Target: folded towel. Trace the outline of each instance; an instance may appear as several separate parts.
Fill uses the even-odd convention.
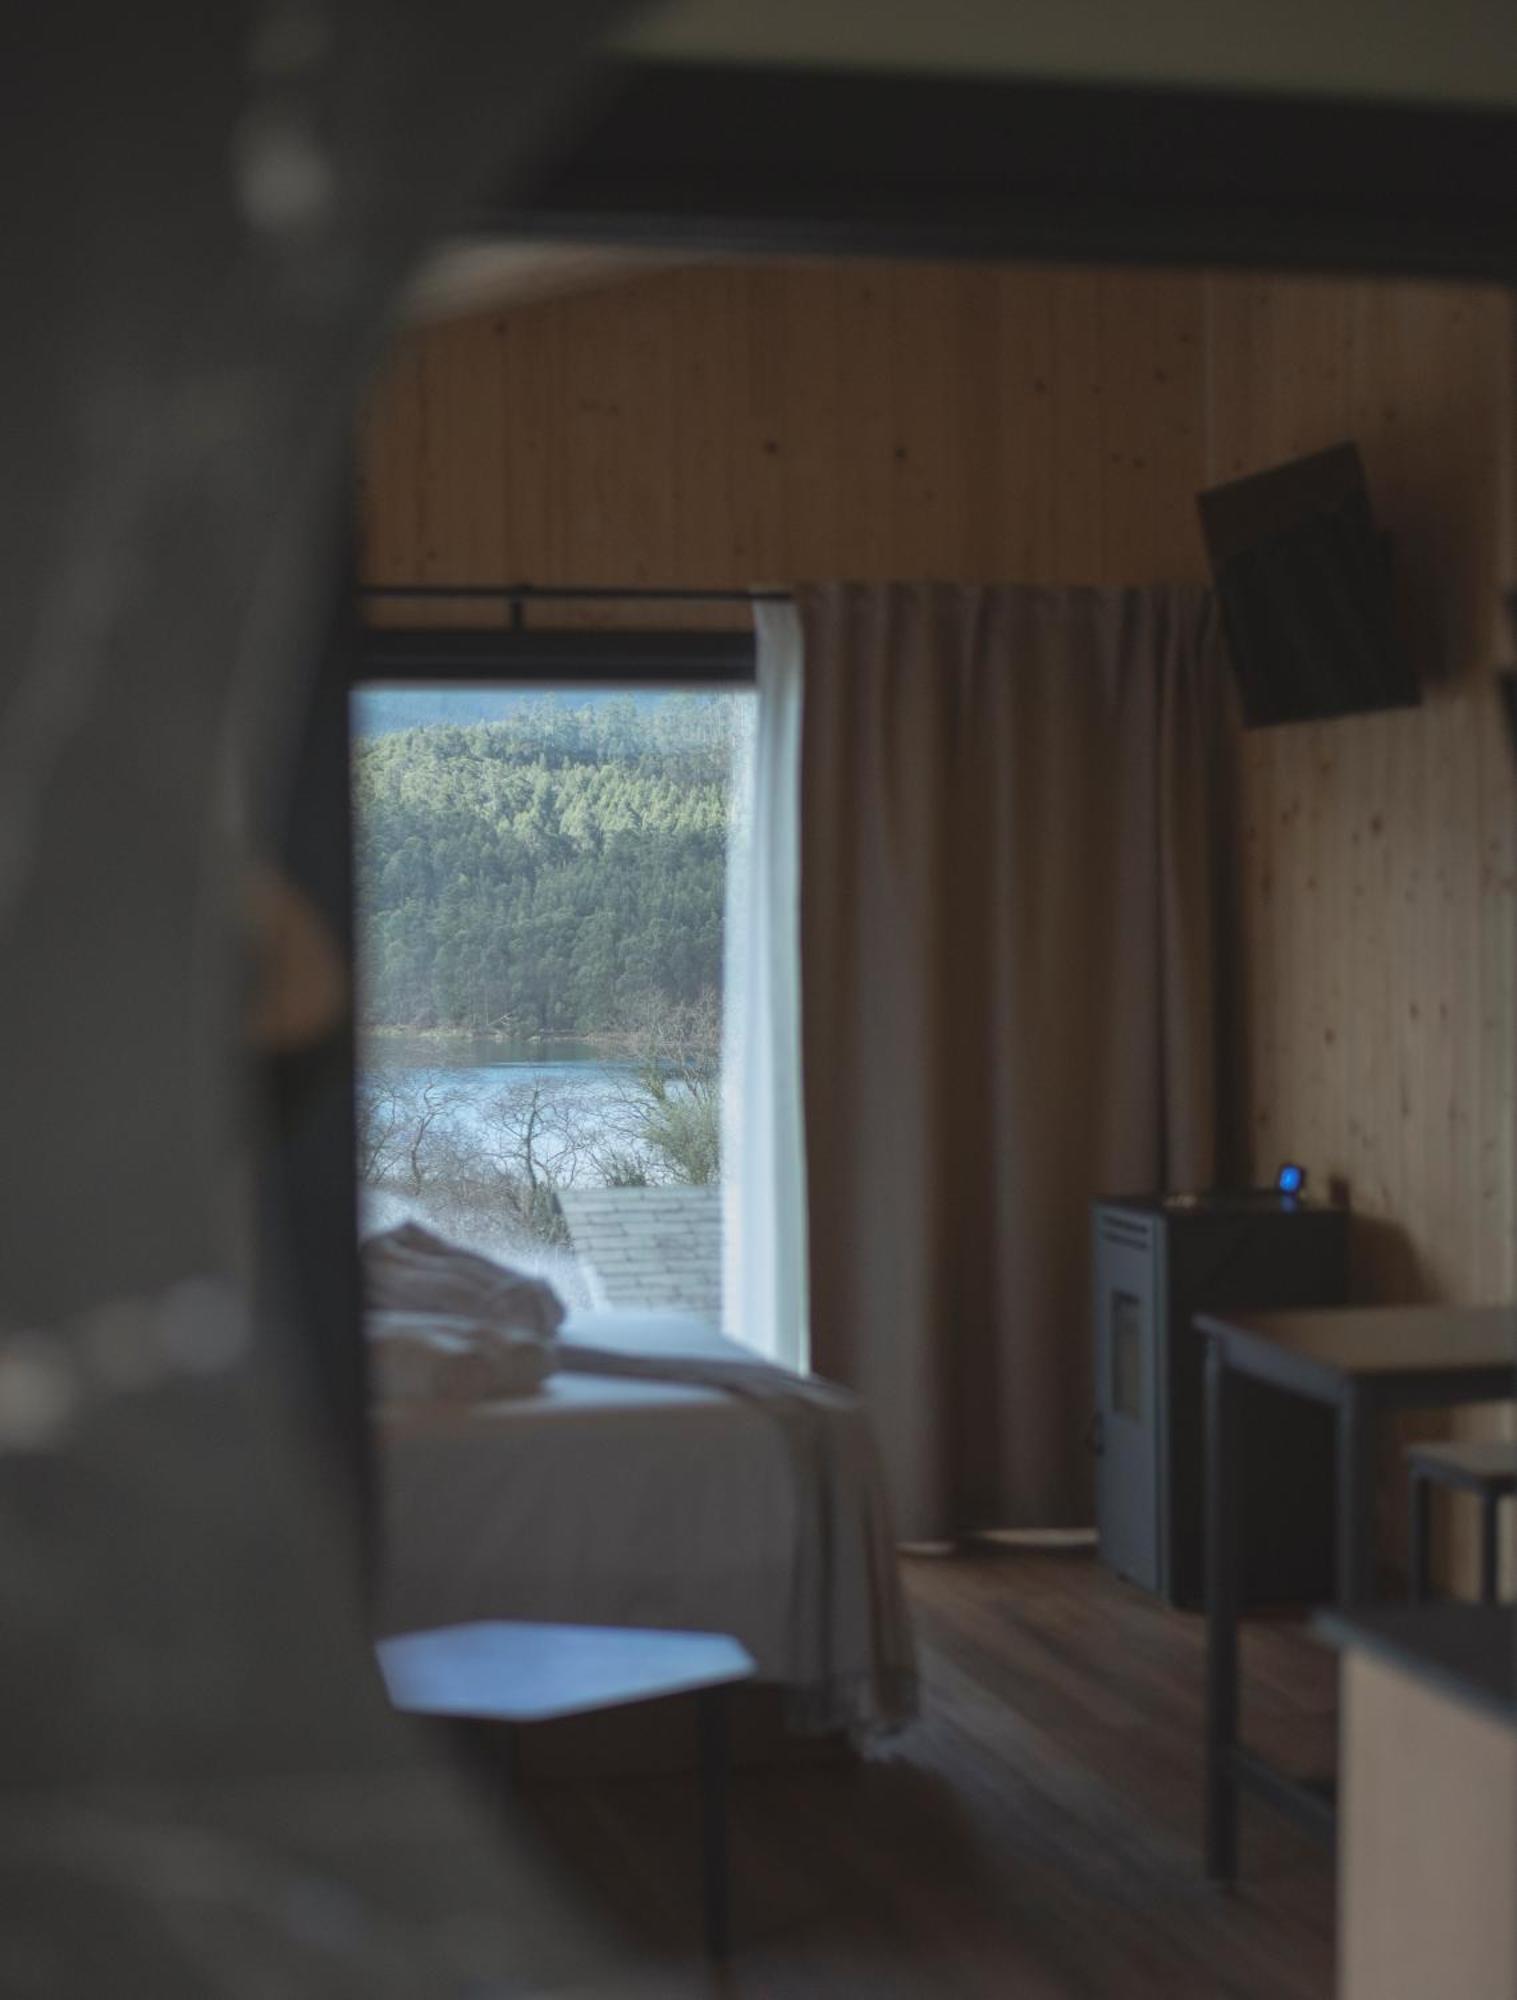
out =
[[[545,1342],[553,1340],[566,1313],[563,1304],[548,1283],[448,1241],[413,1221],[368,1238],[360,1250],[366,1303],[371,1309],[450,1317],[501,1330],[525,1333]]]
[[[389,1310],[370,1311],[367,1321],[373,1383],[381,1405],[417,1402],[463,1403],[534,1394],[554,1366],[553,1344],[534,1335],[460,1317]]]

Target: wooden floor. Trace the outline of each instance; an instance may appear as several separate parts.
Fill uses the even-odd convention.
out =
[[[733,1803],[736,1960],[724,1980],[705,1974],[690,1951],[698,1930],[694,1781],[668,1777],[529,1787],[526,1806],[543,1839],[594,1892],[650,1991],[764,1996],[978,1997],[1094,1996],[1282,2000],[1331,1994],[1333,1875],[1330,1852],[1260,1807],[1246,1807],[1243,1884],[1227,1893],[1206,1883],[1199,1862],[1200,1730],[1203,1672],[1202,1620],[1165,1609],[1106,1574],[1088,1554],[1015,1552],[910,1561],[906,1569],[925,1666],[924,1720],[886,1756],[833,1767],[737,1772]],[[1325,1768],[1334,1747],[1334,1662],[1293,1624],[1252,1627],[1245,1642],[1248,1739],[1300,1771]]]

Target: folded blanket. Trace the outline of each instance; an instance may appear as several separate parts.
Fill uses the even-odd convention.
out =
[[[375,1309],[446,1315],[552,1340],[565,1316],[565,1308],[553,1289],[544,1281],[454,1244],[412,1221],[367,1238],[360,1251],[366,1304]]]
[[[900,1581],[892,1513],[872,1431],[856,1397],[816,1378],[799,1375],[734,1350],[643,1353],[586,1344],[570,1339],[557,1346],[557,1367],[565,1372],[713,1388],[744,1399],[783,1429],[796,1479],[799,1529],[793,1564],[792,1663],[787,1679],[787,1712],[792,1728],[819,1733],[843,1729],[857,1738],[893,1733],[915,1717],[919,1705],[914,1637]],[[840,1672],[838,1657],[870,1660],[867,1672]]]
[[[551,1341],[463,1317],[380,1309],[369,1312],[366,1323],[373,1385],[380,1405],[422,1402],[463,1403],[535,1394],[555,1364]]]
[[[367,1239],[360,1252],[375,1384],[380,1404],[472,1401],[533,1394],[553,1368],[555,1336],[565,1314],[562,1304],[547,1283],[447,1241],[412,1221]]]

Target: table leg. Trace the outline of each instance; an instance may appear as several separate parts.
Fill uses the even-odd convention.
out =
[[[1238,1613],[1239,1511],[1238,1507],[1239,1381],[1227,1364],[1220,1341],[1208,1341],[1206,1364],[1207,1420],[1206,1443],[1206,1577],[1208,1628],[1206,1731],[1205,1853],[1207,1874],[1214,1880],[1232,1882],[1237,1870],[1238,1790],[1230,1759],[1238,1737]]]
[[[1499,1522],[1497,1494],[1487,1492],[1481,1494],[1481,1519],[1480,1590],[1481,1602],[1488,1605],[1495,1604],[1498,1598]]]
[[[702,1809],[702,1859],[704,1931],[707,1953],[715,1960],[725,1959],[729,1951],[728,1810],[729,1755],[725,1688],[703,1690],[698,1696]]]
[[[1357,1384],[1351,1381],[1344,1385],[1337,1410],[1337,1591],[1339,1604],[1345,1607],[1369,1602],[1374,1597],[1375,1507],[1375,1442],[1372,1412]]]
[[[1428,1596],[1430,1581],[1431,1482],[1414,1470],[1410,1476],[1409,1487],[1410,1516],[1408,1552],[1409,1570],[1409,1597],[1414,1604],[1424,1602]]]

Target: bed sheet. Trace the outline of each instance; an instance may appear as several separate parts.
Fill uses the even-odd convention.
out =
[[[535,1396],[450,1410],[433,1409],[380,1418],[378,1460],[382,1521],[380,1625],[387,1632],[488,1617],[722,1631],[734,1635],[753,1654],[761,1678],[784,1679],[793,1602],[797,1518],[794,1475],[784,1433],[750,1402],[703,1387],[564,1373],[550,1376]],[[572,1315],[561,1332],[565,1341],[648,1354],[744,1354],[687,1314],[587,1313]]]

